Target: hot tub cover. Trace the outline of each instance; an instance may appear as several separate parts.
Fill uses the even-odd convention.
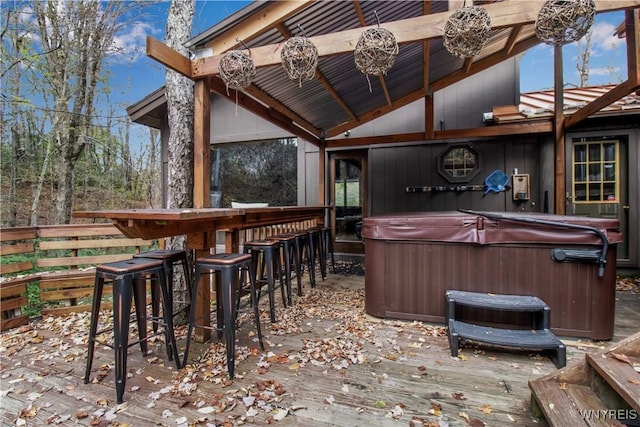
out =
[[[571,228],[571,225],[596,229],[604,235],[610,244],[622,242],[622,238],[619,228],[619,221],[614,219],[530,213],[487,212],[432,212],[406,213],[368,217],[363,220],[362,239],[391,240],[424,241],[479,244],[524,243],[594,245],[599,245],[603,243],[598,233],[587,229]]]

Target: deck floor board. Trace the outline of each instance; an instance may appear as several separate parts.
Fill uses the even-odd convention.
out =
[[[318,289],[312,291],[304,281],[305,297],[288,309],[279,308],[278,319],[288,319],[275,324],[269,323],[266,297],[260,302],[269,363],[267,369],[259,370],[260,355],[246,350],[257,348],[251,323],[245,323],[238,331],[236,379],[226,382],[226,372],[214,373],[223,351],[218,343],[194,344],[187,370],[178,371],[173,363],[166,360],[163,342],[151,343],[152,355],[143,358],[137,346],[129,348],[127,383],[123,406],[115,405],[113,350],[97,344],[91,377],[95,378],[101,365],[112,366],[100,381],[84,385],[86,337],[85,319],[81,320],[77,331],[65,334],[43,321],[30,323],[32,329],[21,336],[39,336],[27,345],[15,346],[15,341],[21,338],[10,331],[0,336],[0,425],[15,425],[18,418],[25,420],[27,426],[47,425],[92,425],[92,415],[98,420],[96,425],[165,426],[198,425],[227,425],[336,426],[390,426],[437,423],[453,426],[479,425],[504,426],[545,426],[545,421],[535,420],[531,414],[528,381],[554,371],[553,362],[535,352],[498,349],[482,346],[461,348],[461,358],[451,358],[446,335],[434,335],[438,328],[424,323],[378,319],[364,314],[364,299],[355,307],[364,289],[364,277],[329,274],[325,281],[318,280]],[[619,291],[618,312],[623,314],[617,323],[614,342],[632,334],[640,323],[640,294]],[[572,338],[567,341],[567,365],[582,361],[585,353],[610,344]],[[328,354],[338,349],[360,361],[356,364],[346,363],[339,369],[343,356],[336,357],[329,363],[321,364],[309,355]],[[278,394],[271,394],[263,406],[244,406],[243,396],[260,396],[275,383],[280,384]],[[278,421],[277,411],[268,409],[288,409],[287,415]],[[178,330],[178,347],[185,345],[182,328]],[[328,292],[341,296],[324,301]],[[323,341],[328,345],[323,351],[315,350]],[[323,311],[322,305],[331,305],[333,310]],[[305,306],[304,298],[314,303]],[[189,382],[195,387],[186,392]]]

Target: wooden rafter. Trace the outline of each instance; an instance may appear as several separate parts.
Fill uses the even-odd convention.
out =
[[[399,44],[426,40],[441,37],[445,23],[452,11],[426,15],[385,23],[385,28],[392,32]],[[522,24],[530,24],[534,22],[540,7],[544,4],[544,0],[531,0],[525,1],[511,0],[483,6],[491,16],[492,28],[497,29]],[[328,56],[351,52],[363,30],[374,26],[345,30],[339,32],[310,37],[318,49],[319,56]],[[280,63],[280,46],[276,44],[252,48],[252,58],[256,67],[274,65]],[[192,78],[201,78],[219,73],[218,66],[221,56],[218,54],[211,57],[194,60],[192,66],[193,73]],[[598,12],[636,7],[640,5],[640,0],[596,0],[596,7]]]
[[[350,116],[352,120],[356,120],[356,115],[353,111],[330,83],[324,74],[320,70],[316,69],[315,77],[322,85],[341,108]],[[291,37],[291,33],[288,28],[286,28],[284,24],[280,24],[276,26],[285,39]]]
[[[243,92],[237,92],[232,90],[227,93],[227,88],[220,78],[216,77],[212,77],[209,81],[211,90],[221,96],[241,106],[246,109],[278,126],[294,135],[318,145],[320,131],[309,125],[314,131],[308,131],[294,124],[292,120],[285,114],[281,111],[253,98],[257,94],[254,92],[250,96]],[[284,108],[279,103],[278,108]],[[303,121],[301,117],[297,119]]]
[[[386,101],[389,106],[392,102],[391,97],[389,93],[388,87],[385,80],[383,75],[377,75],[378,79]],[[359,2],[354,0],[352,4],[355,10],[359,22],[362,27],[367,27],[367,24]]]
[[[344,123],[327,130],[326,133],[326,137],[329,138],[339,135],[346,131],[358,126],[397,109],[420,99],[427,95],[427,90],[422,89],[394,101],[392,104],[381,107],[371,111],[361,116],[358,121]]]
[[[359,116],[353,111],[321,73],[317,73],[316,78],[348,116],[346,121],[332,128],[323,130],[319,129],[263,91],[252,85],[245,91],[252,96],[239,97],[239,104],[253,112],[262,111],[267,119],[299,136],[304,135],[314,143],[319,143],[321,135],[330,138],[426,96],[501,62],[538,44],[539,40],[529,31],[544,0],[521,1],[517,0],[508,0],[497,3],[483,5],[491,17],[493,29],[511,27],[511,33],[502,48],[491,48],[494,53],[477,60],[466,60],[463,68],[429,84],[429,47],[431,39],[440,37],[447,19],[453,11],[463,5],[463,1],[452,1],[448,4],[453,9],[446,12],[430,14],[430,2],[424,1],[425,15],[386,23],[384,27],[392,31],[400,44],[418,41],[423,41],[424,63],[424,88],[394,101],[381,80],[387,104]],[[231,28],[209,44],[216,53],[231,48],[238,38],[249,40],[272,28],[278,28],[284,35],[287,31],[283,21],[302,9],[309,6],[310,1],[276,2]],[[178,72],[195,80],[217,75],[220,54],[191,61],[157,41],[150,38],[147,43],[148,55]],[[320,57],[351,52],[365,27],[337,32],[310,37],[318,49]],[[281,43],[251,48],[252,58],[257,67],[279,64]],[[596,0],[596,7],[599,12],[640,6],[640,0]],[[359,2],[353,0],[355,13],[360,15],[363,25],[362,11],[358,12]],[[218,92],[224,95],[227,90]]]
[[[233,48],[238,44],[238,39],[247,42],[295,14],[301,10],[310,6],[315,0],[288,0],[286,1],[279,1],[271,3],[260,11],[255,18],[245,20],[235,25],[217,36],[207,43],[205,47],[211,48],[216,55],[220,55]]]
[[[505,45],[504,50],[505,50],[507,54],[511,54],[512,50],[514,47],[518,39],[518,37],[523,27],[523,24],[519,24],[517,25],[516,25],[512,28],[511,33]]]
[[[434,91],[440,90],[469,76],[489,68],[495,65],[511,56],[524,52],[539,43],[539,41],[534,35],[517,43],[513,48],[510,55],[501,50],[494,54],[474,62],[467,72],[460,70],[450,74],[436,81],[432,82],[430,87]]]
[[[547,120],[507,124],[497,126],[487,126],[479,128],[458,129],[438,131],[434,131],[434,139],[456,139],[486,137],[494,137],[514,135],[550,133],[553,131],[551,122]],[[366,137],[349,139],[349,147],[368,146],[380,144],[387,144],[413,142],[424,140],[424,132],[414,132],[412,133]],[[327,140],[326,148],[337,148],[343,146],[343,141],[337,140]]]
[[[564,126],[567,128],[574,126],[590,116],[625,96],[640,89],[640,67],[638,49],[640,46],[640,26],[638,23],[639,9],[625,11],[625,32],[627,40],[627,61],[628,73],[627,80],[578,110],[570,116],[564,119]]]

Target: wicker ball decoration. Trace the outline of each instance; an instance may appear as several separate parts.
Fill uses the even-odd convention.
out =
[[[539,12],[535,24],[536,34],[538,38],[547,44],[560,46],[580,40],[588,31],[592,24],[594,19],[596,8],[593,0],[547,0]]]
[[[285,42],[281,52],[281,59],[282,65],[289,79],[297,82],[298,80],[300,87],[303,81],[308,81],[314,78],[318,62],[318,52],[316,47],[311,40],[305,37],[291,37]]]
[[[391,31],[380,27],[374,27],[364,31],[360,37],[355,48],[354,54],[356,67],[364,74],[369,74],[376,75],[385,74],[393,65],[398,53],[399,48],[395,37]]]
[[[237,90],[243,90],[251,84],[256,74],[256,69],[252,59],[247,53],[237,50],[231,50],[223,55],[219,64],[220,77],[225,82],[227,89],[230,88]]]
[[[448,52],[454,56],[461,58],[470,58],[478,54],[484,46],[489,36],[491,28],[491,21],[488,13],[484,8],[477,6],[469,6],[456,10],[448,19],[444,28],[443,43]]]

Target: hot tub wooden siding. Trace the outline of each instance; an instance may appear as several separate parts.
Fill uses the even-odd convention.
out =
[[[551,308],[551,322],[553,331],[558,335],[584,337],[600,340],[611,339],[614,330],[616,244],[610,244],[607,254],[607,263],[603,277],[598,277],[598,264],[567,262],[560,263],[552,260],[550,254],[552,248],[584,248],[590,245],[560,244],[543,244],[528,242],[483,245],[465,242],[443,242],[368,238],[366,223],[364,231],[366,260],[365,279],[365,308],[368,313],[378,317],[404,319],[443,323],[445,312],[445,290],[451,289],[504,294],[535,295],[544,300]],[[526,318],[519,319],[513,314],[490,315],[476,310],[466,313],[489,323],[528,323]]]

